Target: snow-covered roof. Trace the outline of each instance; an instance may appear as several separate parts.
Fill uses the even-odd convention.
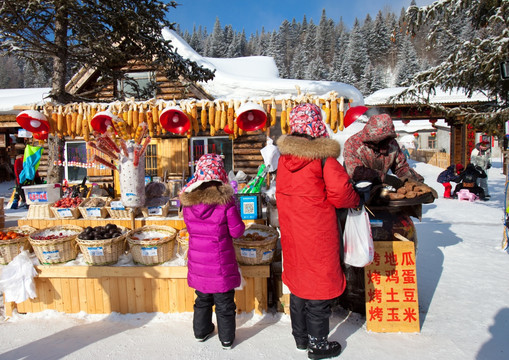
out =
[[[214,58],[202,57],[193,49],[177,34],[173,30],[163,29],[163,38],[170,40],[180,56],[194,61],[204,67],[215,70],[215,78],[198,84],[215,99],[248,99],[255,100],[264,98],[287,99],[291,97],[297,97],[299,93],[303,95],[309,94],[314,96],[325,97],[331,92],[336,92],[338,97],[343,97],[353,100],[352,106],[364,105],[363,97],[360,91],[353,86],[339,82],[289,79],[279,78],[278,70],[273,58],[264,56],[233,58]]]
[[[413,133],[419,131],[425,131],[427,130],[432,131],[436,131],[436,128],[442,128],[449,128],[450,126],[442,119],[440,119],[435,123],[436,127],[433,127],[429,120],[411,120],[408,124],[404,124],[402,121],[394,120],[393,121],[395,128],[395,132],[402,132]]]
[[[463,90],[459,89],[447,92],[437,88],[435,94],[430,94],[429,101],[432,104],[462,104],[482,102],[487,102],[491,100],[488,97],[479,91],[474,92],[471,97],[468,97]],[[366,106],[376,106],[394,104],[407,104],[411,105],[416,103],[415,99],[406,98],[395,102],[389,102],[390,97],[398,95],[404,91],[407,87],[397,87],[395,88],[388,88],[379,90],[368,96],[364,100]]]
[[[40,105],[44,104],[48,100],[47,98],[52,88],[23,88],[21,89],[0,89],[0,112],[5,113],[17,113],[20,111],[15,109],[20,106],[28,106],[33,104]]]

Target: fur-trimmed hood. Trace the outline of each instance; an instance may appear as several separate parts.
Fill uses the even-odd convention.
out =
[[[183,206],[190,206],[199,204],[216,205],[224,205],[230,202],[234,195],[234,191],[231,185],[227,184],[224,184],[216,188],[215,186],[209,187],[203,190],[195,190],[189,193],[183,192],[180,196],[180,201]]]
[[[336,140],[328,138],[316,138],[312,140],[302,137],[287,135],[282,135],[277,141],[277,145],[282,156],[283,155],[291,155],[303,158],[307,158],[313,160],[318,159],[322,159],[330,157],[336,158],[340,156],[341,145]]]

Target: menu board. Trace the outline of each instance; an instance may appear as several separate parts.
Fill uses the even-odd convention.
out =
[[[375,251],[373,262],[365,267],[365,289],[366,311],[367,330],[375,332],[420,332],[416,262],[414,242],[408,241],[374,241]]]

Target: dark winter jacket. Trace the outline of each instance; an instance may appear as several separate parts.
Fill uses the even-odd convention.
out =
[[[335,208],[353,208],[359,204],[359,196],[355,191],[348,175],[336,159],[340,154],[340,144],[334,140],[326,138],[318,138],[311,140],[296,136],[284,135],[278,139],[277,144],[281,155],[278,162],[276,189],[276,197],[281,235],[283,266],[282,280],[288,287],[292,294],[305,299],[318,300],[332,299],[342,294],[345,287],[345,278],[340,265],[339,244],[339,235]],[[322,158],[326,160],[322,170]]]
[[[440,173],[437,178],[437,182],[441,183],[456,182],[460,182],[458,179],[458,175],[456,174],[455,165],[450,165],[448,168]]]
[[[412,169],[409,165],[404,154],[395,139],[396,135],[393,122],[389,115],[385,114],[371,116],[361,131],[353,135],[345,142],[343,155],[344,159],[345,169],[354,182],[365,180],[375,183],[379,183],[383,182],[387,173],[390,170],[402,180],[407,179],[414,180],[420,182],[424,180],[422,176]]]
[[[458,175],[457,180],[457,182],[471,184],[476,184],[478,178],[486,178],[487,174],[479,167],[471,163],[469,163],[464,171]]]
[[[188,286],[204,293],[220,293],[228,291],[240,285],[241,280],[232,239],[243,235],[245,227],[236,204],[233,189],[229,184],[218,187],[213,186],[202,190],[198,189],[188,193],[183,192],[180,196],[180,201],[183,206],[183,215],[189,236],[188,265]]]

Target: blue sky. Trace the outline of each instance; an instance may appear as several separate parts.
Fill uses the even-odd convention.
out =
[[[192,33],[193,25],[206,27],[208,32],[212,32],[216,18],[218,18],[223,29],[226,25],[232,25],[233,29],[237,31],[245,30],[247,38],[251,34],[264,28],[266,32],[277,30],[284,19],[291,21],[294,17],[297,22],[301,22],[305,13],[308,22],[312,18],[314,23],[318,25],[322,13],[322,9],[326,9],[326,15],[337,23],[341,17],[346,25],[351,28],[356,17],[362,22],[368,13],[374,18],[380,9],[384,12],[391,11],[399,15],[402,8],[407,8],[412,0],[316,0],[312,1],[290,0],[274,0],[236,1],[214,0],[176,0],[180,5],[175,9],[171,9],[169,15],[170,21],[178,23],[183,31],[187,30]],[[416,0],[417,6],[430,5],[434,0]]]

